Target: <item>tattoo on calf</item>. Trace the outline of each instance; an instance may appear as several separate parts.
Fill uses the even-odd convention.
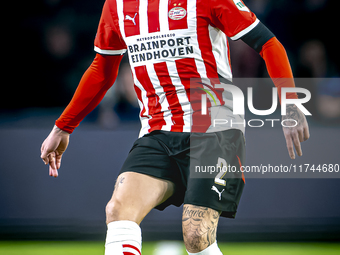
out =
[[[208,208],[201,209],[191,208],[187,208],[190,206],[184,206],[183,213],[183,217],[194,218],[192,217],[204,218],[204,217],[206,213]]]
[[[199,206],[189,205],[184,205],[182,222],[184,242],[185,242],[187,250],[190,252],[198,252],[203,250],[215,242],[216,238],[216,233],[219,216],[219,212],[209,208]]]

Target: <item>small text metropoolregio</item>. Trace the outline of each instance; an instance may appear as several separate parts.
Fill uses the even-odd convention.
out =
[[[129,55],[132,63],[136,63],[150,60],[154,59],[158,59],[170,57],[175,57],[188,55],[194,53],[193,45],[190,45],[191,36],[172,38],[168,38],[176,36],[173,34],[167,34],[165,35],[160,35],[156,36],[137,39],[138,43],[128,46]]]

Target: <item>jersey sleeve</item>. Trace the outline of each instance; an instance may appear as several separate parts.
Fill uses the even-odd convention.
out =
[[[249,10],[241,0],[212,0],[211,3],[210,12],[212,24],[224,32],[227,36],[233,40],[237,40],[246,34],[258,25],[259,21],[254,13]]]
[[[125,53],[127,48],[125,43],[121,35],[117,21],[119,19],[114,18],[116,14],[115,10],[111,8],[108,1],[106,1],[103,8],[94,43],[94,50],[98,53],[108,55],[120,55]]]

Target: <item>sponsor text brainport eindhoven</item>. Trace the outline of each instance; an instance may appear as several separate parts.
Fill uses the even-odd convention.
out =
[[[194,49],[190,42],[191,36],[182,37],[170,38],[175,36],[175,34],[166,34],[164,35],[152,36],[144,38],[137,39],[138,43],[128,46],[128,50],[130,54],[131,62],[134,63],[146,61],[153,59],[158,59],[170,57],[176,57],[185,56],[194,53]]]

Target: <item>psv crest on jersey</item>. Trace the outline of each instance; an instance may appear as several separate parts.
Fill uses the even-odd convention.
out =
[[[170,10],[168,15],[170,19],[174,20],[178,20],[183,19],[186,15],[186,10],[184,8],[180,7],[175,7]]]

